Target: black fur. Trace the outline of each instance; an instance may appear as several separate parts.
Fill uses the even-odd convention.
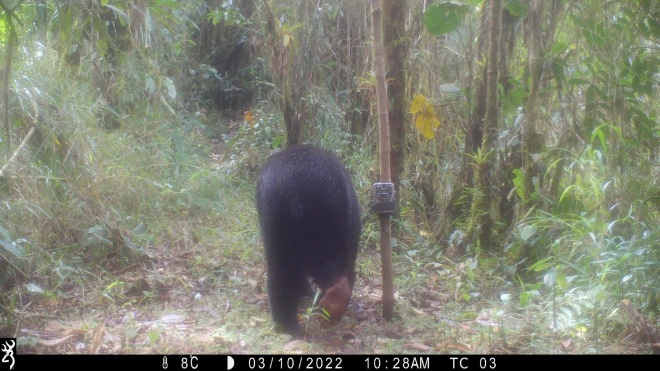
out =
[[[270,304],[274,322],[287,332],[294,333],[298,331],[297,307],[301,298],[311,292],[307,277],[311,277],[324,292],[343,277],[347,277],[351,291],[355,280],[355,265],[361,229],[359,202],[349,175],[337,157],[330,152],[306,145],[296,145],[270,156],[257,182],[256,201],[268,269],[267,279]]]

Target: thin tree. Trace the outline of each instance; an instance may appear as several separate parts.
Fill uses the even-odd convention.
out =
[[[530,3],[530,11],[527,17],[527,24],[529,28],[528,34],[529,38],[528,56],[529,78],[530,82],[529,91],[525,113],[526,120],[524,122],[522,130],[522,152],[524,175],[524,197],[521,215],[525,215],[525,210],[533,206],[533,201],[531,195],[534,188],[532,179],[535,174],[535,167],[531,155],[540,149],[539,137],[537,133],[537,96],[539,87],[540,77],[539,68],[541,48],[541,26],[540,22],[543,2],[540,0],[532,0]]]
[[[379,130],[379,149],[380,181],[384,183],[391,183],[390,157],[390,137],[388,113],[387,87],[385,81],[384,55],[382,33],[381,10],[380,0],[372,0],[372,7],[373,47],[376,82],[376,89]],[[382,274],[382,287],[383,317],[387,320],[392,319],[394,305],[391,236],[391,215],[380,212],[379,217]]]
[[[391,134],[391,161],[392,181],[395,190],[399,196],[400,181],[404,166],[404,160],[406,143],[405,130],[406,101],[405,92],[406,85],[405,70],[405,62],[408,50],[408,39],[405,28],[405,21],[408,7],[407,0],[383,0],[382,16],[383,24],[389,25],[383,29],[383,44],[385,49],[388,87],[387,92],[389,103],[389,122]]]
[[[7,159],[9,160],[11,153],[11,134],[10,130],[11,122],[11,113],[9,105],[9,82],[11,74],[12,61],[13,51],[15,46],[18,42],[18,39],[13,22],[15,18],[20,23],[14,12],[1,1],[0,2],[0,8],[5,12],[5,23],[7,26],[8,31],[6,34],[5,46],[6,46],[5,54],[6,56],[3,76],[2,93],[4,103],[3,118],[5,122],[6,142],[7,140],[6,153]]]
[[[492,168],[493,161],[491,156],[492,144],[498,120],[498,97],[497,93],[498,71],[499,22],[501,11],[501,0],[489,0],[488,5],[488,50],[486,68],[486,101],[482,141],[480,149],[475,161],[475,193],[472,203],[470,219],[468,225],[468,236],[474,243],[478,237],[483,244],[490,244],[492,237],[493,220],[490,211],[495,206],[491,205],[494,198],[493,189],[490,185],[489,173]]]

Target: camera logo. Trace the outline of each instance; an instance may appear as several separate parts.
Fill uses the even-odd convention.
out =
[[[15,346],[16,344],[15,339],[2,339],[0,347],[0,349],[4,354],[1,361],[3,363],[10,363],[9,370],[13,370],[15,364],[14,353]]]

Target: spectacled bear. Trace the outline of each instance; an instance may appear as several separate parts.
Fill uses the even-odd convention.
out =
[[[312,278],[323,292],[319,304],[330,316],[330,323],[335,324],[340,321],[348,304],[355,280],[355,266],[361,230],[360,205],[349,175],[340,160],[333,153],[308,145],[294,145],[270,156],[257,181],[256,201],[267,266],[267,285],[272,316],[275,323],[281,330],[294,334],[301,328],[297,318],[299,299],[311,293],[308,277]]]

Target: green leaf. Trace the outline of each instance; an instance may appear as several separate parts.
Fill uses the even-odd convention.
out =
[[[514,174],[514,178],[512,181],[516,189],[516,193],[520,199],[524,201],[525,194],[524,189],[524,175],[521,169],[513,169],[512,172]]]
[[[520,294],[519,303],[520,307],[525,307],[528,305],[530,300],[532,296],[533,295],[528,292],[524,292]]]
[[[182,8],[182,4],[184,4],[184,2],[179,2],[175,0],[153,0],[149,2],[151,3],[150,9],[160,9],[167,8],[171,10],[174,10]]]
[[[7,241],[11,241],[11,239],[8,231],[2,227],[0,227],[0,234],[1,234],[3,239]]]
[[[557,274],[557,283],[563,291],[568,289],[568,281],[564,273],[560,271],[558,271]]]
[[[549,53],[549,54],[557,56],[561,56],[568,48],[568,44],[564,42],[560,41],[557,41],[552,47]]]
[[[520,0],[511,0],[505,6],[508,11],[512,14],[516,16],[521,17],[523,18],[527,16],[529,12],[529,6],[527,2],[524,2]]]
[[[142,234],[146,233],[148,229],[147,224],[142,221],[140,221],[140,222],[131,232],[131,234],[137,235],[138,234]]]
[[[17,257],[22,258],[24,257],[21,251],[12,243],[4,240],[0,240],[0,246],[4,247],[7,251],[11,253]]]
[[[151,346],[153,346],[160,338],[160,337],[159,333],[155,330],[151,330],[148,332],[148,336],[150,341]]]
[[[541,288],[543,284],[544,283],[538,282],[534,284],[533,284],[527,288],[529,288],[528,291],[532,291],[537,292],[537,290]]]
[[[550,260],[554,258],[552,257],[548,257],[548,258],[538,261],[528,268],[528,272],[529,271],[539,272],[545,270],[553,265],[553,264]]]
[[[564,72],[564,68],[565,62],[560,58],[553,58],[552,63],[553,74],[558,83],[562,83],[565,79]]]
[[[434,4],[427,8],[424,14],[424,23],[428,32],[435,35],[444,35],[457,29],[464,15],[471,9],[467,6],[445,2],[446,3]]]
[[[522,228],[520,234],[521,239],[525,242],[530,238],[535,235],[538,230],[539,229],[535,226],[531,225],[527,225]]]
[[[285,136],[283,135],[279,135],[274,138],[273,139],[271,144],[272,148],[278,148],[285,140]]]
[[[78,48],[78,44],[73,44],[69,46],[67,54],[68,56],[72,56],[77,50]]]
[[[468,266],[467,271],[467,276],[469,280],[474,281],[475,279],[474,269],[470,266]]]
[[[167,88],[168,92],[168,94],[172,100],[176,99],[177,94],[175,85],[174,84],[172,80],[168,78],[165,78],[165,84]]]
[[[569,79],[568,82],[569,85],[582,85],[590,83],[588,82],[590,81],[583,79],[575,78],[573,79]]]
[[[546,287],[551,288],[554,286],[557,281],[557,271],[555,267],[553,267],[548,270],[544,276],[544,283]]]
[[[147,77],[146,80],[146,89],[148,93],[153,94],[156,90],[156,86],[155,82],[151,77]]]
[[[100,38],[97,42],[97,50],[100,57],[105,57],[107,53],[108,49],[108,44],[105,40],[101,39]]]
[[[574,187],[575,189],[575,185],[571,185],[565,189],[562,193],[558,202],[560,205],[564,199],[569,195],[571,190],[573,190]]]
[[[112,283],[107,286],[104,290],[106,292],[108,292],[112,290],[115,286],[119,287],[124,285],[124,282],[120,281],[113,281]]]
[[[24,346],[28,345],[34,347],[36,347],[38,343],[37,339],[33,337],[18,337],[16,341],[16,345],[21,347]]]
[[[532,297],[537,296],[538,296],[538,291],[536,290],[529,290],[531,291],[527,291],[520,294],[519,303],[521,307],[526,307],[529,303]]]
[[[595,137],[598,137],[601,145],[602,150],[604,155],[607,156],[608,152],[607,142],[606,139],[605,134],[603,129],[605,125],[601,125],[593,130],[591,138],[592,142]]]
[[[516,112],[517,108],[523,105],[525,100],[528,96],[528,92],[527,88],[523,84],[518,81],[514,79],[510,79],[509,81],[514,87],[508,91],[508,94],[502,97],[505,107],[505,111],[512,112]]]
[[[656,12],[655,14],[651,14],[647,17],[646,22],[648,25],[649,30],[652,35],[656,38],[660,38],[660,12]]]

